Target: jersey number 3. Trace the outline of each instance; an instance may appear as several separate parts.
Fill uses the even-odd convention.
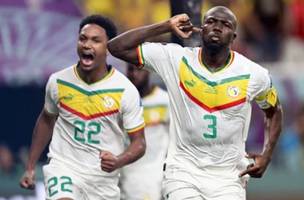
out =
[[[207,139],[213,139],[217,137],[217,120],[216,116],[212,115],[205,115],[204,114],[203,119],[209,122],[208,127],[207,125],[209,131],[211,132],[203,133],[203,137]]]

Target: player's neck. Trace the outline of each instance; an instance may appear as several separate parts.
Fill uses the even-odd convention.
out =
[[[217,71],[217,69],[220,69],[228,63],[230,59],[230,48],[226,48],[220,49],[216,51],[212,51],[207,48],[202,48],[202,52],[201,59],[203,63],[206,67],[212,71]]]
[[[88,84],[92,84],[101,80],[108,75],[109,72],[111,68],[110,66],[106,65],[106,63],[105,63],[94,69],[86,71],[82,69],[78,66],[80,65],[78,63],[77,70],[77,71],[81,79]]]

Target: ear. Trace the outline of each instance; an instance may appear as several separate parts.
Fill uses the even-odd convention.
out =
[[[237,33],[235,31],[233,35],[233,40],[235,40],[237,36]]]

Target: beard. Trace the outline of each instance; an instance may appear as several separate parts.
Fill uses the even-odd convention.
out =
[[[204,47],[208,49],[208,51],[215,54],[223,50],[224,49],[226,49],[226,45],[219,43],[210,42],[204,41],[203,44]]]

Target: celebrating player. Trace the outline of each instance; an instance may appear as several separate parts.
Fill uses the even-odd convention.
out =
[[[29,157],[24,175],[20,181],[20,185],[25,188],[30,189],[34,187],[35,165],[43,150],[51,139],[48,157],[50,162],[43,167],[44,179],[46,187],[46,198],[51,200],[84,199],[107,199],[120,200],[120,194],[118,186],[118,169],[140,158],[145,152],[143,109],[140,103],[140,96],[134,85],[122,74],[106,63],[107,47],[107,41],[116,35],[116,29],[113,23],[108,19],[98,15],[94,15],[85,18],[80,22],[78,44],[77,48],[79,59],[78,63],[51,75],[46,87],[45,105],[37,121],[34,131]],[[125,150],[123,140],[126,131],[130,140],[130,144]]]
[[[203,23],[200,29],[193,27],[188,16],[184,14],[177,15],[164,22],[142,27],[128,31],[111,40],[108,44],[108,48],[113,55],[141,67],[152,70],[161,76],[168,90],[170,101],[170,123],[170,140],[163,185],[163,193],[165,198],[171,200],[182,200],[186,199],[199,200],[245,200],[245,187],[248,175],[255,177],[261,177],[269,164],[276,144],[281,131],[282,113],[277,94],[267,70],[264,68],[231,49],[231,45],[236,37],[236,31],[237,23],[235,15],[226,7],[219,6],[210,9],[204,16]],[[251,115],[251,101],[256,101],[265,114],[267,126],[265,132],[267,136],[262,153],[246,155],[245,146]],[[194,31],[201,32],[202,47],[191,48],[183,47],[176,44],[165,44],[144,42],[148,38],[168,32],[172,32],[183,38],[188,38]],[[252,158],[256,162],[249,164],[248,158]]]

